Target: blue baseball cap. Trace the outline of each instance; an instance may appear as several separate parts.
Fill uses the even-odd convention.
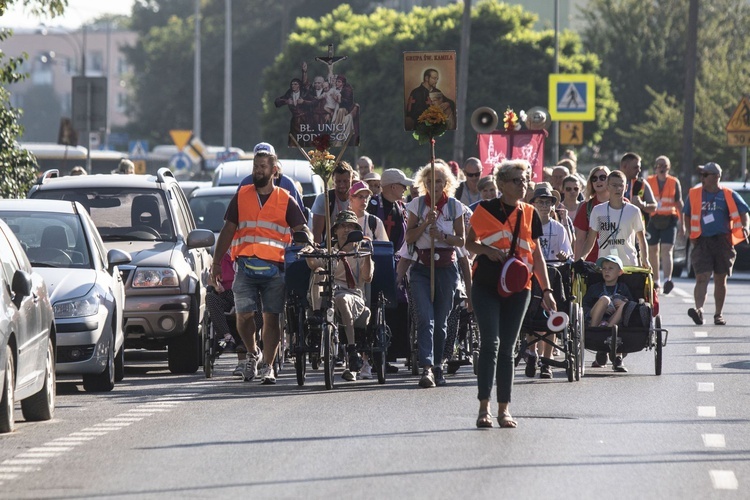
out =
[[[603,263],[606,261],[612,262],[618,265],[621,270],[624,268],[623,264],[620,258],[616,255],[607,255],[597,259],[596,264],[597,267],[601,268]]]

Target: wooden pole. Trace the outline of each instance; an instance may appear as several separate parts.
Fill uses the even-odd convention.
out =
[[[435,198],[436,194],[434,189],[435,181],[435,141],[434,137],[430,137],[431,153],[431,157],[430,161],[431,169],[431,184],[430,191],[431,189],[430,198],[431,202],[430,209],[433,213],[435,209]],[[430,294],[431,302],[434,303],[435,287],[435,240],[431,236],[430,263]]]

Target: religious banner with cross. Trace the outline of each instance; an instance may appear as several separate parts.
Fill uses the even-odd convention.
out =
[[[488,134],[478,134],[478,140],[480,159],[483,165],[482,176],[490,175],[495,167],[507,159],[523,159],[530,162],[532,169],[532,182],[542,182],[544,159],[544,145],[547,134],[546,130],[522,130],[511,132],[504,132],[498,131]]]
[[[317,62],[325,64],[326,69],[319,65],[308,67],[307,62],[303,62],[301,68],[301,77],[292,77],[289,87],[285,93],[274,100],[276,108],[287,107],[291,113],[289,137],[289,147],[312,147],[317,136],[330,135],[330,145],[340,147],[347,143],[354,146],[359,146],[359,119],[360,105],[354,101],[354,88],[339,66],[348,56],[334,56],[334,46],[329,44],[327,55],[314,58]]]
[[[447,130],[456,130],[456,91],[457,87],[456,62],[456,51],[408,51],[403,53],[404,59],[404,95],[405,131],[415,130],[419,116],[431,105],[436,105],[440,107],[447,118]]]

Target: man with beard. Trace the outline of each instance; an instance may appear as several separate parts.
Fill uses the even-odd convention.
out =
[[[315,243],[319,243],[323,242],[326,228],[325,223],[325,212],[327,208],[330,215],[330,220],[333,221],[339,212],[349,209],[349,191],[352,185],[353,179],[353,171],[351,166],[346,161],[342,161],[334,168],[333,173],[334,189],[329,190],[329,194],[328,207],[326,207],[325,197],[325,193],[319,194],[316,198],[311,209],[312,215],[313,234],[315,239]]]
[[[284,267],[285,246],[291,242],[291,231],[309,231],[302,210],[286,190],[274,186],[272,180],[280,169],[274,147],[267,143],[260,143],[254,148],[253,171],[253,183],[239,188],[227,207],[224,224],[216,244],[215,255],[224,255],[231,246],[231,255],[236,264],[237,270],[232,287],[234,293],[237,318],[237,329],[248,351],[247,358],[243,367],[243,379],[249,381],[256,377],[259,371],[262,384],[276,384],[272,366],[280,340],[280,315],[284,309],[285,296]],[[262,331],[263,353],[257,349],[254,316],[256,310],[262,310],[264,327]],[[220,260],[216,259],[211,270],[211,281],[215,286],[221,279]],[[256,303],[259,295],[261,304]]]

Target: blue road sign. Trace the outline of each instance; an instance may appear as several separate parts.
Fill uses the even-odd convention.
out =
[[[133,141],[129,141],[129,157],[133,159],[144,159],[147,157],[148,149],[148,140],[135,140]]]
[[[171,157],[169,165],[172,170],[181,170],[188,169],[192,167],[192,161],[189,155],[183,152],[180,152]]]

